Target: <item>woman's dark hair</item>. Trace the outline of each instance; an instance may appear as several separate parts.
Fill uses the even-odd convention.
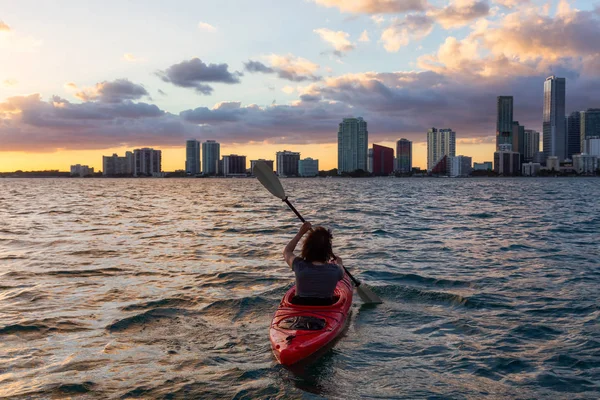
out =
[[[308,234],[304,242],[301,255],[304,260],[308,262],[328,262],[333,257],[332,244],[332,236],[330,231],[322,227],[317,227],[308,233]]]

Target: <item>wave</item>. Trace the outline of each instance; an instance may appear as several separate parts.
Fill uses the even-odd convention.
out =
[[[107,326],[105,329],[111,332],[122,332],[134,329],[139,329],[156,322],[173,319],[186,314],[186,310],[178,308],[156,308],[133,316],[118,320]]]
[[[197,304],[197,301],[193,300],[189,298],[166,298],[158,300],[150,301],[136,304],[132,304],[121,308],[122,311],[134,311],[151,309],[162,308],[184,307],[187,306],[191,307]]]
[[[468,288],[476,286],[471,282],[467,281],[447,279],[441,278],[429,277],[412,273],[402,274],[384,271],[367,271],[362,274],[372,276],[376,279],[388,282],[402,282],[441,287],[448,287],[450,288],[455,287]]]
[[[259,316],[263,317],[273,312],[276,308],[278,303],[260,296],[248,297],[235,299],[219,300],[212,303],[203,308],[200,312],[203,315],[213,317],[225,318],[233,321],[253,319]]]
[[[120,268],[114,267],[105,268],[82,270],[59,270],[46,272],[45,274],[51,276],[65,276],[86,277],[103,276],[107,276],[122,275],[122,273],[126,271]]]

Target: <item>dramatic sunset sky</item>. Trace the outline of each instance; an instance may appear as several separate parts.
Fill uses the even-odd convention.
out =
[[[496,95],[514,95],[514,118],[528,128],[541,131],[543,80],[551,74],[567,78],[567,112],[600,106],[600,3],[594,1],[478,0],[324,0],[80,1],[0,0],[0,171],[47,169],[68,170],[69,164],[82,163],[101,169],[101,156],[144,146],[163,149],[163,170],[184,169],[185,139],[214,139],[222,143],[221,154],[238,153],[253,158],[274,159],[276,150],[300,150],[302,157],[319,158],[321,170],[337,167],[337,126],[344,116],[363,116],[368,123],[370,143],[390,145],[402,136],[414,141],[414,166],[426,166],[426,131],[428,127],[451,128],[457,132],[457,154],[470,155],[476,161],[493,160]]]

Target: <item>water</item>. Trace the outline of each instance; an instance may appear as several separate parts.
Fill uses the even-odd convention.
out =
[[[273,311],[292,281],[292,272],[282,263],[281,251],[300,225],[291,212],[254,180],[0,179],[0,397],[17,398],[303,398],[397,398],[416,399],[540,398],[591,399],[600,397],[600,243],[600,180],[596,179],[341,179],[283,180],[287,193],[309,221],[333,228],[335,250],[358,277],[369,283],[385,304],[365,307],[356,295],[348,331],[330,352],[302,370],[289,370],[277,365],[269,347],[268,328]]]

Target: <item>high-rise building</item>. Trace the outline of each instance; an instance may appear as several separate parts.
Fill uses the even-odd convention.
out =
[[[373,174],[378,176],[387,175],[391,174],[394,170],[394,152],[393,148],[391,148],[375,144],[373,144]]]
[[[585,154],[594,155],[592,156],[600,157],[600,136],[595,136],[597,137],[589,137],[584,140],[586,152]]]
[[[302,159],[298,161],[298,172],[299,176],[304,177],[313,177],[319,175],[318,159],[306,158],[307,159]]]
[[[496,150],[499,150],[499,145],[504,144],[513,144],[513,96],[497,96],[497,111],[496,134]]]
[[[367,170],[369,173],[373,173],[373,150],[374,149],[370,148],[368,150],[368,161]]]
[[[577,111],[570,113],[567,119],[567,158],[572,159],[573,155],[576,154],[581,153],[581,145],[582,147],[581,138],[581,113]]]
[[[472,171],[472,158],[470,157],[460,155],[453,157],[449,157],[449,174],[451,177],[468,176]]]
[[[213,140],[208,140],[202,143],[202,173],[206,175],[215,175],[223,173],[218,168],[220,157],[220,144]]]
[[[547,158],[551,156],[556,156],[561,161],[567,158],[567,141],[565,115],[566,79],[553,76],[549,76],[544,83],[543,133],[543,150]]]
[[[396,144],[396,161],[397,159],[396,171],[403,173],[410,173],[412,169],[412,142],[403,138],[398,140]]]
[[[598,157],[592,155],[584,154],[578,154],[573,156],[573,167],[578,174],[591,174],[595,173],[598,169],[599,165],[598,164]]]
[[[548,156],[546,162],[546,169],[547,169],[551,171],[560,171],[560,161],[558,157],[556,156]]]
[[[223,164],[222,173],[223,176],[246,175],[246,156],[242,156],[234,154],[223,156],[222,163]]]
[[[134,157],[132,152],[127,151],[124,157],[119,157],[116,153],[111,156],[103,156],[103,168],[102,172],[104,176],[129,176],[133,175],[134,171]]]
[[[485,162],[479,163],[475,162],[473,165],[473,169],[476,170],[491,171],[493,168],[493,163],[491,162]]]
[[[186,141],[186,156],[185,169],[186,173],[194,175],[201,173],[200,154],[200,142],[196,140],[192,139]]]
[[[271,169],[272,170],[274,171],[274,161],[272,160],[258,159],[260,160],[251,160],[250,163],[251,167],[250,165],[252,175],[254,175],[254,166],[255,166],[257,162],[261,161],[268,165]]]
[[[83,177],[91,175],[94,173],[94,169],[92,166],[91,168],[87,165],[75,164],[77,165],[71,165],[70,168],[70,175],[72,176],[76,176]]]
[[[512,150],[521,154],[522,161],[524,157],[525,139],[525,128],[522,124],[521,126],[518,121],[513,121],[512,128],[513,126],[512,137]]]
[[[581,118],[580,123],[580,129],[581,151],[583,153],[590,153],[590,151],[585,148],[586,143],[586,139],[593,137],[600,137],[600,109],[596,108],[591,108],[580,113]]]
[[[427,137],[427,149],[428,153],[427,168],[430,173],[438,163],[441,158],[445,156],[451,157],[455,156],[456,142],[456,133],[450,129],[440,129],[432,128],[428,130]]]
[[[512,151],[512,144],[504,144],[500,146],[499,150],[494,153],[494,171],[499,174],[505,176],[509,176],[518,175],[521,171],[520,153]]]
[[[367,171],[368,167],[367,159],[368,145],[368,139],[367,122],[360,117],[356,118],[346,118],[339,124],[338,137],[338,173],[347,172],[351,172],[359,170]]]
[[[283,177],[289,177],[298,176],[298,163],[300,159],[300,153],[285,150],[276,153],[276,161],[277,175]]]
[[[522,164],[522,171],[521,171],[523,176],[537,176],[539,173],[541,169],[541,165],[542,164],[529,162],[529,163]]]
[[[539,147],[540,139],[539,132],[532,130],[528,130],[524,130],[523,151],[523,158],[525,162],[529,162],[533,160],[535,154],[539,152]]]
[[[155,150],[151,148],[144,148],[140,149],[135,149],[133,152],[134,165],[133,176],[152,176],[160,174],[162,170],[161,162],[162,158],[161,150]]]

